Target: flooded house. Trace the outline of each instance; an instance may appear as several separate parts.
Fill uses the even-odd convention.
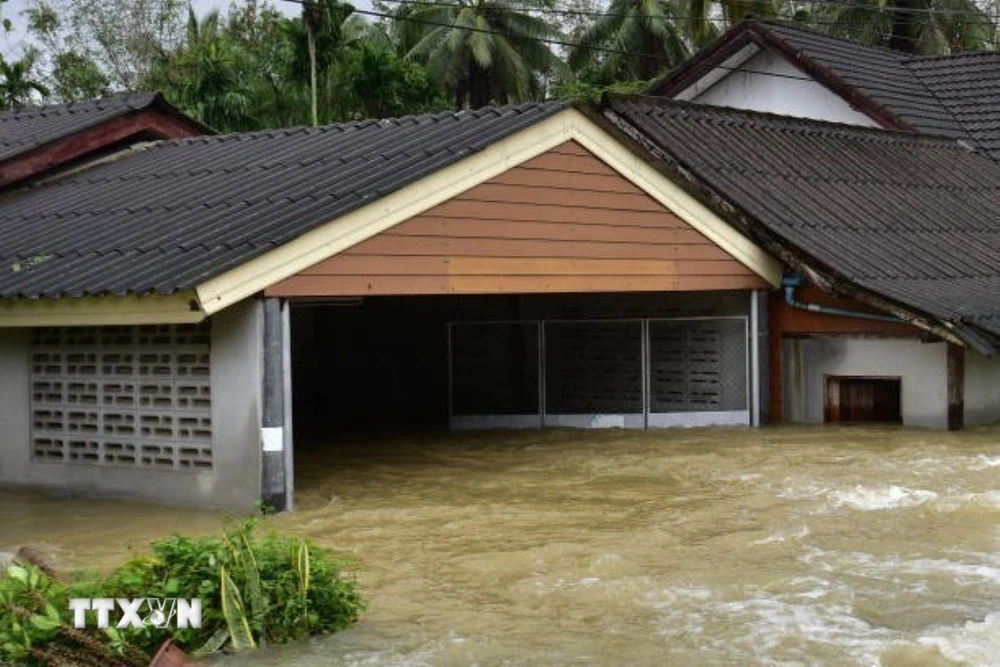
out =
[[[772,421],[874,421],[952,429],[1000,417],[995,347],[999,345],[1000,164],[957,139],[764,114],[643,96],[609,98],[599,107],[539,103],[320,127],[213,136],[202,130],[128,146],[111,143],[101,157],[8,186],[0,203],[0,485],[245,508],[262,499],[280,509],[293,506],[295,447],[366,429],[633,428],[758,425]]]
[[[835,38],[791,21],[746,19],[651,86],[649,94],[678,101],[944,138],[1000,161],[1000,53],[976,52],[924,57]],[[863,402],[883,417],[909,424],[938,427],[995,420],[998,396],[990,344],[973,343],[964,349],[912,344],[906,352],[907,328],[879,315],[859,318],[852,290],[819,289],[809,280],[800,286],[794,281],[772,296],[776,305],[771,322],[772,417],[811,422],[856,418],[853,406],[844,411],[841,399]],[[916,173],[895,162],[887,148],[880,170],[893,177],[883,180],[883,193],[863,192],[846,181],[826,196],[864,202],[865,210],[839,213],[850,232],[836,224],[798,222],[806,235],[797,246],[806,253],[825,245],[847,276],[858,275],[858,260],[868,264],[869,285],[891,300],[950,313],[953,322],[989,327],[998,286],[990,264],[996,262],[997,192],[988,188],[984,200],[974,193],[976,177],[961,170],[956,177],[936,171],[942,163],[932,156]],[[912,183],[934,184],[957,196],[949,208],[930,197],[910,222],[889,218],[892,197],[910,197]],[[831,153],[814,154],[817,147],[804,142],[798,147],[811,157],[807,166],[794,154],[793,162],[829,181],[844,165]],[[947,418],[935,407],[945,393],[950,406]],[[792,304],[798,298],[811,304],[812,313]],[[908,240],[899,238],[900,224],[909,228]],[[952,370],[947,382],[939,370],[945,365]],[[864,228],[849,243],[843,235]],[[846,254],[862,254],[848,267]],[[823,204],[814,212],[831,218]],[[968,209],[981,223],[970,222]],[[836,230],[836,238],[821,235]]]

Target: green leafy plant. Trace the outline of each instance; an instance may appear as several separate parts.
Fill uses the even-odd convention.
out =
[[[259,536],[256,521],[248,520],[230,525],[222,537],[190,537],[178,535],[152,543],[150,555],[133,558],[104,577],[83,573],[66,582],[54,579],[33,566],[11,566],[0,578],[0,664],[11,662],[32,664],[143,665],[162,642],[170,638],[181,648],[200,656],[222,650],[240,651],[337,631],[356,621],[365,605],[354,581],[342,574],[342,562],[303,539],[271,533]],[[115,628],[116,618],[108,629],[75,630],[67,603],[72,598],[141,598],[200,598],[202,602],[202,628]]]
[[[128,641],[115,629],[85,631],[74,628],[66,616],[69,599],[73,596],[65,584],[48,576],[38,567],[31,565],[11,565],[0,577],[0,665],[8,662],[20,664],[65,664],[69,665],[123,667],[147,664],[150,656]]]

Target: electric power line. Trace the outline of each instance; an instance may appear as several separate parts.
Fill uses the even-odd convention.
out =
[[[416,17],[354,8],[354,13],[391,20],[398,20],[425,25],[434,26],[505,37],[510,36],[501,31],[473,26],[465,26]],[[543,37],[524,37],[523,39],[565,48],[577,49],[656,60],[662,59],[663,55],[651,54],[611,48],[588,45],[570,41]],[[742,72],[746,73],[802,81],[810,78],[771,72],[758,71],[740,67],[733,67],[717,65],[716,69]],[[284,0],[282,1],[303,5],[309,4],[309,0]],[[424,4],[424,2],[417,3],[412,0],[394,0],[401,3]],[[455,4],[445,3],[436,3],[443,7],[455,7]],[[832,25],[843,25],[835,23]],[[675,19],[680,17],[670,17]]]
[[[723,17],[696,17],[680,15],[666,15],[662,16],[643,14],[625,14],[605,12],[589,12],[570,10],[509,6],[513,10],[528,13],[580,15],[629,18],[668,18],[674,20],[688,20],[696,18],[728,27],[730,21]],[[424,6],[448,8],[463,7],[455,3],[441,2],[430,0],[381,0],[405,6]],[[832,0],[796,0],[797,2],[823,4],[835,4],[848,8],[866,8],[879,9],[876,5],[849,4]],[[845,29],[858,27],[839,20],[828,21],[812,20],[810,25]],[[984,14],[970,14],[978,19],[984,19],[993,34],[989,40],[990,45],[996,46],[996,31],[1000,27]],[[896,39],[917,43],[922,40],[918,37],[896,35]],[[416,17],[408,17],[394,14],[389,17],[395,20],[416,20]],[[948,11],[928,10],[940,14],[947,15]],[[302,0],[285,0],[285,1],[303,4]],[[360,13],[372,13],[365,10],[354,10]],[[970,20],[964,24],[974,22]]]
[[[966,16],[984,19],[988,22],[992,21],[987,13],[964,10],[927,8],[887,7],[883,5],[836,0],[792,0],[793,4],[822,5],[831,5],[849,9],[862,9],[883,10],[894,13],[930,14],[948,16]],[[635,18],[660,18],[664,16],[674,19],[687,19],[696,18],[713,22],[727,23],[728,19],[721,17],[696,17],[672,14],[668,15],[657,15],[630,13],[626,14],[606,11],[560,9],[554,8],[540,8],[521,6],[506,6],[511,10],[547,15]],[[456,3],[442,2],[430,0],[380,0],[383,2],[402,5],[453,8],[462,6]],[[811,24],[822,25],[841,25],[835,21],[810,21]]]

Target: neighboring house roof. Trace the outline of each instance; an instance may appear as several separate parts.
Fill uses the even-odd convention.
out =
[[[907,65],[921,81],[953,116],[975,145],[1000,161],[1000,52],[989,52],[936,58],[920,58],[907,61]]]
[[[774,50],[884,127],[967,139],[996,159],[1000,159],[1000,53],[979,53],[937,57],[918,57],[884,48],[859,44],[831,37],[791,23],[750,19],[735,26],[712,44],[650,87],[650,94],[674,97],[714,70],[749,44]]]
[[[98,165],[35,188],[9,194],[0,203],[0,298],[169,293],[187,290],[315,228],[490,146],[495,142],[564,109],[560,103],[533,104],[306,128],[202,137],[161,142],[116,161]]]
[[[673,172],[692,177],[698,187],[723,199],[788,248],[860,288],[946,322],[972,325],[1000,337],[1000,165],[952,140],[678,102],[648,97],[612,98],[606,101],[605,116],[643,143]]]
[[[44,106],[0,112],[0,186],[9,184],[116,146],[129,139],[161,139],[213,133],[209,129],[174,108],[158,93],[128,94],[70,104]]]

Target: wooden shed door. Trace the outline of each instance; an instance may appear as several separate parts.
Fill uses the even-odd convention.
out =
[[[901,380],[897,378],[826,376],[825,422],[866,422],[901,423]]]

